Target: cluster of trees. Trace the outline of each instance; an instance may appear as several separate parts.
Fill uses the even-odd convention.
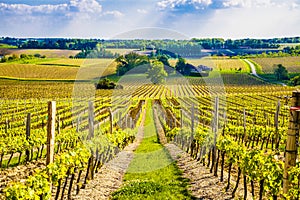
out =
[[[300,45],[298,45],[294,47],[285,47],[283,51],[285,53],[292,56],[296,56],[300,55]]]
[[[179,58],[178,59],[178,60],[175,66],[176,71],[180,72],[180,73],[185,75],[189,73],[189,71],[188,66],[185,59],[181,57]]]
[[[167,55],[160,56],[150,61],[149,57],[148,57],[144,55],[140,55],[134,52],[124,55],[120,56],[116,58],[117,66],[117,75],[121,76],[133,69],[138,67],[146,73],[148,78],[150,79],[152,83],[156,84],[160,84],[164,83],[165,79],[168,75],[167,71],[165,69],[165,65],[170,66]]]
[[[101,40],[85,39],[53,39],[48,38],[44,39],[29,39],[23,43],[18,45],[18,48],[25,49],[66,49],[73,50],[94,49],[96,46],[100,41]]]
[[[84,49],[79,53],[76,56],[75,54],[75,58],[116,58],[120,56],[120,54],[116,53],[112,53],[112,52],[107,50],[99,44],[98,45],[97,43],[96,48],[92,49],[87,49],[89,50]],[[70,56],[70,58],[73,58],[73,56]]]
[[[147,78],[151,78],[150,79],[153,84],[160,84],[164,83],[166,78],[168,75],[164,68],[164,65],[161,61],[157,60],[156,60],[151,63],[149,68],[147,72]]]
[[[300,75],[296,76],[295,76],[291,78],[289,76],[288,70],[281,64],[277,64],[279,65],[275,65],[274,73],[274,77],[275,75],[276,80],[281,81],[289,80],[288,83],[290,85],[295,86],[300,85]]]
[[[231,49],[250,48],[254,49],[261,48],[267,49],[272,48],[278,48],[281,40],[269,39],[244,39],[230,40],[232,39],[225,40],[221,38],[213,38],[201,39],[193,38],[192,41],[196,42],[201,45],[204,49]]]
[[[140,55],[134,52],[131,52],[131,53],[124,55],[119,56],[115,61],[117,62],[117,75],[120,76],[124,75],[127,72],[138,66],[147,65],[150,63],[150,62],[149,58],[145,55]]]
[[[24,54],[20,54],[20,56],[19,56],[15,54],[14,54],[10,56],[5,56],[1,58],[0,62],[2,63],[14,61],[19,60],[26,60],[36,58],[46,58],[46,56],[45,55],[37,54],[39,53],[32,55]]]
[[[123,86],[119,85],[118,85],[112,81],[111,81],[107,78],[103,78],[105,79],[100,79],[98,83],[95,84],[96,89],[123,89]]]
[[[289,78],[287,69],[281,64],[279,64],[275,66],[274,74],[276,78],[276,80],[280,80],[278,81],[284,80],[288,80]]]

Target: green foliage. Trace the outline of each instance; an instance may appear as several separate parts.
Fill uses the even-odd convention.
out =
[[[291,85],[295,86],[300,85],[300,76],[296,76],[290,80]]]
[[[286,68],[281,64],[279,64],[274,67],[276,67],[274,71],[274,74],[277,80],[288,80],[288,72]]]
[[[132,52],[131,53],[117,57],[115,61],[116,61],[118,65],[117,66],[117,73],[119,76],[123,75],[127,72],[136,67],[148,64],[149,63],[149,59],[147,56],[136,54],[138,53]]]
[[[158,61],[162,62],[165,66],[170,66],[170,64],[168,60],[169,59],[168,56],[163,54],[164,55],[161,55],[157,57]]]
[[[136,131],[131,129],[126,129],[124,130],[118,130],[116,131],[112,134],[108,134],[107,137],[110,142],[121,149],[123,149],[128,143],[132,143],[134,141],[135,137]]]
[[[289,180],[291,184],[290,183],[291,188],[289,189],[288,194],[285,195],[286,199],[290,200],[295,199],[299,199],[300,195],[299,191],[300,173],[300,162],[297,162],[295,167],[290,168],[289,173]]]
[[[181,73],[184,73],[184,71],[186,64],[186,60],[184,58],[180,57],[179,57],[175,67],[176,70]]]
[[[28,54],[20,54],[20,56],[18,56],[14,54],[8,57],[5,56],[1,58],[0,62],[2,63],[9,62],[21,61],[22,62],[28,63],[28,60],[34,60],[35,57],[37,59],[42,58],[46,58],[46,56],[44,55],[36,54],[32,55]]]
[[[111,51],[105,50],[107,49],[99,44],[98,45],[97,43],[96,48],[92,49],[81,49],[83,50],[79,53],[75,55],[75,58],[115,58],[119,56],[119,54],[117,53],[113,54]]]
[[[110,79],[105,78],[103,79],[102,79],[95,85],[96,87],[96,89],[115,89],[117,85],[112,81],[108,80]]]
[[[165,82],[165,79],[168,75],[164,68],[164,64],[162,62],[158,61],[153,61],[155,62],[151,63],[150,67],[147,72],[147,78],[150,78],[151,82],[155,84],[161,84]]]
[[[9,187],[8,187],[4,190],[6,197],[6,199],[11,200],[19,200],[17,199],[26,200],[38,200],[42,199],[46,200],[51,198],[50,185],[50,184],[47,179],[48,177],[44,171],[38,171],[36,175],[32,176],[31,176],[26,180],[25,184],[19,183],[11,183]]]

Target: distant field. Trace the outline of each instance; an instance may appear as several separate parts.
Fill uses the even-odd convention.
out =
[[[17,46],[13,46],[5,44],[1,44],[0,42],[0,49],[5,48],[13,49],[18,47]]]
[[[295,47],[300,45],[300,43],[283,43],[279,45],[281,46],[278,48],[282,50],[286,47]]]
[[[92,59],[87,60],[85,59],[74,59],[64,58],[60,58],[58,59],[46,60],[40,59],[40,61],[35,64],[48,65],[66,66],[74,67],[78,67],[82,66],[86,63],[90,63]],[[93,59],[94,63],[101,62],[101,60],[99,59]],[[105,60],[107,59],[102,59]]]
[[[299,73],[300,71],[300,57],[281,57],[279,58],[253,58],[252,60],[261,66],[264,73],[273,73],[274,71],[274,65],[281,64],[286,67],[289,72],[292,73]]]
[[[9,50],[10,54],[14,54],[18,55],[23,54],[30,54],[32,55],[37,54],[44,55],[48,58],[67,58],[72,55],[73,56],[74,56],[81,51],[77,50],[68,50],[50,49],[13,49]]]
[[[18,78],[32,80],[30,79],[39,80],[76,80],[89,80],[101,76],[106,76],[115,73],[116,65],[112,59],[59,59],[57,60],[48,60],[44,62],[40,62],[39,64],[31,64],[9,63],[0,63],[0,77],[13,78]]]
[[[202,64],[200,65],[205,65],[211,67],[215,70],[218,70],[224,72],[234,72],[238,69],[241,68],[242,70],[242,72],[249,72],[249,69],[246,63],[239,59],[221,58],[217,58],[211,57],[213,58],[194,59],[188,59],[186,60],[187,62],[196,66]],[[170,60],[170,64],[174,66],[176,65],[177,60]]]
[[[113,53],[117,53],[121,55],[128,53],[132,51],[136,50],[138,49],[116,49],[108,48],[105,50],[111,51]]]

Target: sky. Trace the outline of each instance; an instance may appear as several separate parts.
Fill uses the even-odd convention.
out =
[[[0,0],[0,36],[7,37],[48,37],[71,38],[101,38],[105,39],[122,38],[144,38],[148,39],[163,38],[177,39],[200,38],[210,38],[214,37],[228,39],[289,37],[300,36],[300,0]]]

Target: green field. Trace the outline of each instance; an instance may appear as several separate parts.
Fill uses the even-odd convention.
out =
[[[0,42],[0,49],[14,49],[18,47],[15,46],[8,45],[6,44],[1,44]]]

